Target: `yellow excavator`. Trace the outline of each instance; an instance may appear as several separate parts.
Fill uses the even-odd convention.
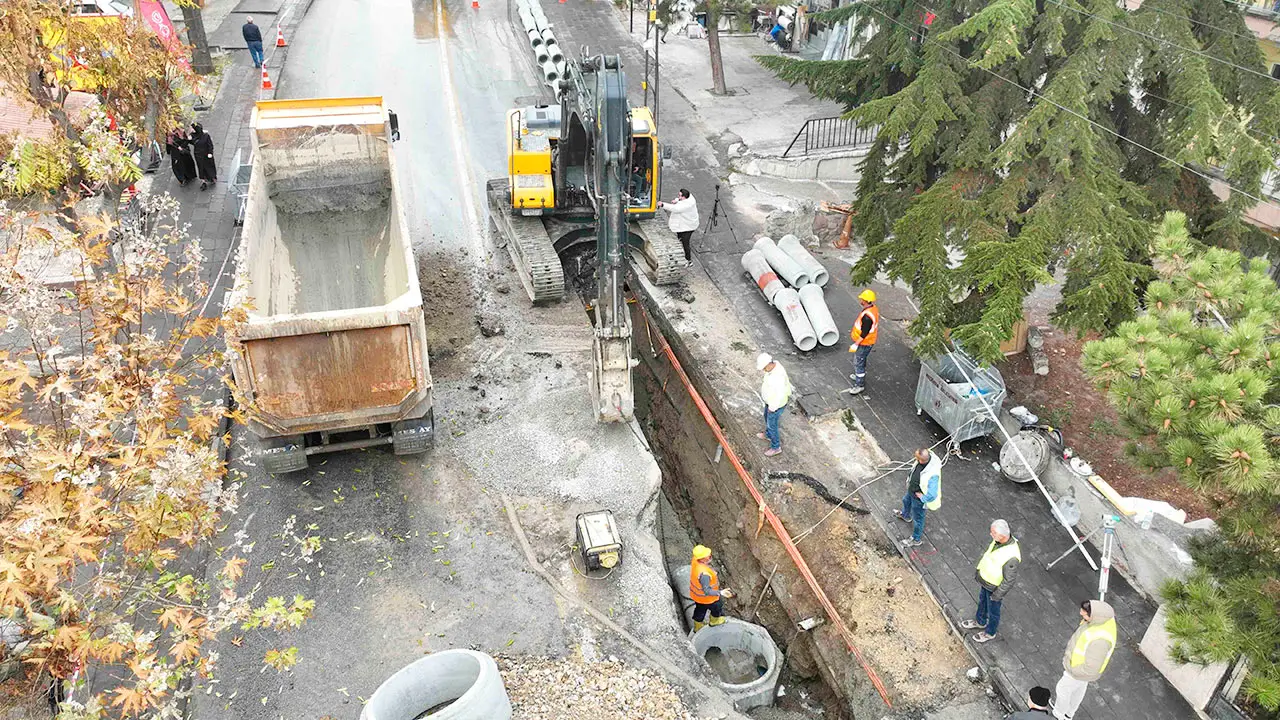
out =
[[[620,56],[597,56],[572,60],[558,84],[559,105],[540,105],[510,110],[507,119],[508,176],[486,183],[492,219],[506,244],[528,296],[535,303],[559,300],[565,295],[565,275],[559,255],[580,243],[596,241],[595,366],[592,391],[598,419],[605,422],[630,420],[634,411],[631,384],[631,327],[623,293],[629,250],[639,250],[653,282],[664,285],[679,280],[686,266],[679,241],[656,216],[663,156],[658,142],[656,124],[649,108],[629,106]]]

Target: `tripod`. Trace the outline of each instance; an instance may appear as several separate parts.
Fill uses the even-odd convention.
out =
[[[1098,586],[1099,600],[1105,600],[1105,596],[1108,589],[1112,554],[1115,541],[1115,528],[1120,519],[1116,514],[1105,514],[1103,518],[1103,525],[1091,531],[1074,544],[1056,559],[1046,565],[1046,570],[1050,569],[1099,531],[1103,532],[1103,542],[1101,550],[1101,567]]]
[[[712,230],[718,227],[720,219],[723,219],[726,226],[729,230],[731,235],[736,242],[738,239],[726,212],[722,209],[720,192],[721,184],[715,183],[715,195],[712,210],[706,224],[703,229],[702,236],[705,240],[706,235]],[[699,252],[705,252],[700,247]]]

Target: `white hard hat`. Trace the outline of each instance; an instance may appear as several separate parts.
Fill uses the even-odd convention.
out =
[[[769,364],[773,362],[773,358],[768,353],[761,353],[758,357],[756,363],[757,369],[763,371]]]

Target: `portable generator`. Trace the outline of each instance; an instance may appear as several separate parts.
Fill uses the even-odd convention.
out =
[[[576,542],[587,570],[612,569],[620,562],[622,549],[621,539],[611,511],[607,509],[578,514],[576,521]]]

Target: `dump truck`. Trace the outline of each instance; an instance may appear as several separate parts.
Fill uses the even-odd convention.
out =
[[[399,136],[397,116],[386,109],[380,96],[266,101],[257,102],[251,118],[252,159],[235,285],[229,309],[244,307],[246,315],[228,334],[234,380],[240,396],[246,401],[250,430],[261,440],[260,460],[268,472],[279,473],[304,469],[311,454],[389,443],[397,455],[428,451],[434,440],[432,389],[423,303],[392,145]]]

